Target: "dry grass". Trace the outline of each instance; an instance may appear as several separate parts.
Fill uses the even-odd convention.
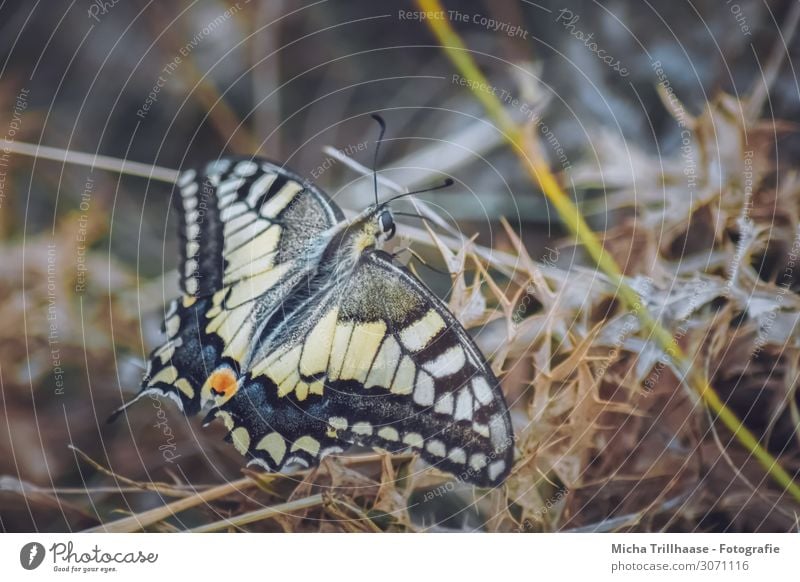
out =
[[[555,249],[536,248],[519,228],[499,219],[494,225],[500,233],[485,245],[425,204],[417,206],[429,219],[423,227],[402,227],[414,251],[450,275],[449,303],[501,375],[517,435],[518,463],[504,488],[480,491],[426,466],[416,456],[357,451],[327,459],[317,468],[284,476],[240,470],[240,458],[213,430],[209,433],[165,407],[171,432],[184,460],[167,464],[158,448],[166,443],[163,432],[151,429],[156,413],[147,403],[132,413],[129,424],[108,429],[102,422],[120,399],[120,387],[91,385],[91,377],[111,378],[128,389],[138,383],[137,357],[154,341],[158,307],[172,292],[174,274],[151,278],[116,260],[97,242],[105,239],[108,207],[94,208],[87,259],[95,276],[86,295],[74,296],[75,215],[62,216],[53,232],[5,242],[0,288],[3,403],[13,439],[0,440],[0,458],[11,459],[0,482],[2,528],[134,531],[621,531],[788,531],[798,529],[799,507],[736,433],[711,411],[667,346],[655,340],[645,315],[659,324],[695,373],[708,381],[727,408],[790,476],[800,471],[799,333],[800,179],[792,164],[775,158],[776,145],[798,135],[794,123],[754,118],[752,100],[719,93],[699,115],[682,118],[690,130],[695,182],[693,204],[685,204],[686,160],[680,152],[658,156],[599,131],[592,137],[600,157],[584,159],[569,171],[573,186],[580,191],[604,190],[604,198],[584,198],[581,216],[614,215],[613,226],[599,233],[603,251],[619,268],[618,274],[594,270],[591,251],[565,236]],[[47,314],[49,284],[57,284],[59,329],[58,354],[69,384],[63,397],[29,388],[50,379],[53,346]],[[566,176],[551,174],[523,126],[516,153],[538,161],[524,196],[535,196],[549,187],[536,170],[551,176],[560,190]],[[223,107],[212,121],[216,131],[236,133],[232,110]],[[450,172],[469,162],[433,148],[425,154],[442,159]],[[220,98],[213,85],[205,83],[198,99],[208,107]],[[477,122],[446,142],[482,132]],[[240,133],[235,147],[251,147],[252,136]],[[442,282],[420,266],[418,273],[435,284]],[[49,422],[31,424],[31,411]],[[665,108],[674,113],[676,104],[665,96]],[[113,189],[112,178],[98,187]],[[631,291],[621,298],[620,283]],[[486,141],[487,152],[500,144]]]

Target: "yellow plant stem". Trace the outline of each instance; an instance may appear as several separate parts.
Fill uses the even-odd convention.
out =
[[[693,370],[687,358],[671,334],[667,331],[645,310],[637,307],[640,300],[638,294],[625,282],[620,269],[612,257],[608,254],[575,205],[562,188],[543,157],[539,155],[538,144],[514,122],[500,101],[490,92],[479,88],[490,86],[460,38],[445,17],[424,19],[449,58],[464,77],[476,97],[483,105],[521,161],[526,171],[554,206],[562,220],[581,243],[598,266],[611,280],[625,304],[636,313],[645,332],[656,340],[704,403],[731,432],[736,439],[758,460],[774,480],[800,502],[800,487],[794,482],[792,477],[760,443],[756,437],[722,401],[703,373]],[[443,15],[445,10],[439,0],[414,0],[422,11]]]

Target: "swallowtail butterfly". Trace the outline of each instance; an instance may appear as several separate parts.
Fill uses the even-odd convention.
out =
[[[442,301],[380,247],[396,232],[393,214],[387,203],[375,203],[351,220],[346,220],[340,208],[320,189],[281,166],[259,158],[226,157],[180,175],[175,198],[180,222],[180,283],[184,295],[170,304],[165,319],[166,342],[152,353],[139,396],[116,411],[115,416],[144,395],[170,396],[187,415],[209,408],[206,420],[220,419],[229,430],[227,437],[248,462],[272,471],[316,465],[321,458],[355,444],[392,451],[411,449],[432,465],[480,486],[494,486],[506,479],[513,461],[513,435],[508,411],[498,381],[475,344]]]

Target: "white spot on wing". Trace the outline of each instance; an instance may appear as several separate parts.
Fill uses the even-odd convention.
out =
[[[330,417],[328,421],[329,425],[336,430],[346,430],[348,426],[348,422],[346,418],[342,417]]]
[[[353,425],[352,430],[353,433],[359,435],[371,435],[373,431],[372,426],[369,422],[360,421],[362,422],[357,422]]]
[[[391,441],[399,441],[399,435],[398,431],[394,428],[389,426],[385,426],[378,430],[378,436],[386,440]]]
[[[434,409],[435,412],[452,416],[454,409],[454,399],[452,393],[446,393],[439,398]]]
[[[400,338],[403,344],[409,351],[416,352],[421,350],[428,345],[433,338],[445,327],[445,323],[441,316],[434,310],[429,310],[423,317],[407,327],[400,334]]]
[[[198,266],[198,262],[194,259],[186,260],[185,267],[185,273],[186,277],[190,276],[194,273]]]
[[[193,196],[183,198],[183,206],[185,211],[189,211],[195,209],[198,205],[198,198]]]
[[[417,380],[413,395],[414,402],[421,406],[431,406],[434,402],[435,393],[433,380],[430,375],[422,371],[420,371],[417,376]]]
[[[457,397],[454,418],[456,420],[469,420],[472,416],[472,407],[473,399],[467,387],[463,387],[459,392]]]
[[[194,197],[198,190],[198,185],[195,181],[187,185],[181,189],[181,196],[186,200],[190,199]]]
[[[407,434],[403,438],[403,442],[415,448],[421,449],[424,444],[424,440],[422,436],[417,433],[412,432]]]
[[[187,185],[194,180],[197,175],[195,169],[189,169],[180,175],[177,181],[177,186],[181,188],[185,187]]]
[[[244,185],[246,180],[242,178],[232,178],[228,179],[221,183],[217,189],[217,193],[219,197],[223,197],[228,194],[235,193]]]
[[[490,439],[496,452],[499,452],[507,448],[509,444],[507,441],[507,431],[504,417],[500,414],[496,414],[489,420],[489,425]]]
[[[440,378],[454,374],[461,370],[466,362],[465,353],[460,345],[455,345],[433,360],[426,363],[422,366],[437,378]]]
[[[482,453],[476,453],[471,456],[470,461],[470,466],[473,470],[478,471],[484,468],[487,464],[487,460],[486,456]]]
[[[505,469],[506,465],[504,460],[499,460],[489,465],[488,471],[488,475],[490,479],[494,481]]]
[[[250,188],[247,198],[247,204],[254,209],[260,197],[264,195],[275,180],[277,176],[276,174],[271,172],[261,176],[254,181]]]
[[[426,446],[426,450],[433,455],[440,457],[446,457],[446,448],[445,444],[441,441],[437,439],[433,439],[428,442]]]
[[[485,377],[479,376],[472,380],[472,389],[477,400],[483,405],[489,405],[493,400],[494,396],[491,388]]]
[[[276,465],[280,465],[286,453],[286,444],[284,439],[278,432],[272,432],[263,437],[256,446],[256,449],[265,451],[272,458]]]
[[[209,175],[216,175],[224,173],[229,168],[231,163],[230,160],[224,159],[219,159],[214,161],[207,164],[205,173]]]
[[[252,161],[240,161],[235,167],[234,172],[238,175],[244,177],[249,176],[255,173],[258,169],[258,164]]]
[[[461,447],[455,447],[448,452],[448,458],[453,462],[461,464],[465,464],[467,460],[466,456],[466,452]]]
[[[168,338],[172,338],[178,333],[180,326],[180,317],[176,314],[167,318],[165,322],[165,326]]]

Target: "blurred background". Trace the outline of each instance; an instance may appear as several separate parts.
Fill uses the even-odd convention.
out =
[[[4,2],[0,8],[0,131],[5,138],[0,156],[0,530],[78,531],[165,506],[164,515],[143,525],[147,530],[182,530],[277,505],[284,510],[242,528],[267,531],[796,531],[799,503],[774,483],[746,449],[710,415],[636,322],[548,203],[412,2],[189,1],[172,3],[83,0],[76,2]],[[800,310],[798,135],[800,96],[796,74],[798,1],[533,1],[447,1],[446,15],[488,80],[478,91],[495,98],[531,138],[529,155],[543,157],[651,311],[706,374],[722,398],[791,475],[800,469],[797,314]],[[221,428],[183,417],[171,403],[146,400],[112,426],[104,422],[109,413],[138,390],[147,353],[160,344],[164,303],[178,294],[176,226],[170,211],[171,185],[158,177],[231,153],[265,156],[325,188],[344,209],[359,211],[371,202],[371,179],[332,156],[331,147],[370,168],[377,131],[371,112],[384,116],[389,128],[379,164],[382,176],[410,190],[454,177],[456,186],[422,196],[450,230],[452,257],[412,218],[400,228],[401,241],[442,273],[416,265],[418,273],[457,313],[501,375],[519,439],[518,469],[502,491],[479,491],[425,467],[410,455],[331,459],[319,469],[286,478],[247,473]],[[231,489],[177,513],[168,504],[227,482]]]

